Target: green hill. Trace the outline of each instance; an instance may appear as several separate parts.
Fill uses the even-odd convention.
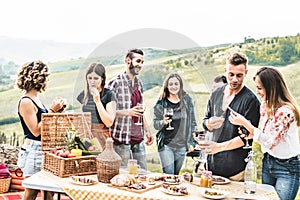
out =
[[[234,50],[249,53],[249,73],[245,83],[253,90],[255,90],[252,78],[259,65],[265,65],[277,58],[276,63],[285,58],[287,53],[291,53],[290,60],[285,63],[295,62],[286,66],[278,66],[285,76],[290,89],[295,96],[297,101],[300,102],[300,92],[297,88],[297,84],[300,80],[300,61],[296,62],[300,54],[300,36],[266,38],[257,40],[246,38],[244,43],[236,44],[221,45],[213,47],[176,50],[145,49],[145,65],[140,76],[144,83],[145,91],[145,98],[147,101],[147,107],[152,108],[159,95],[159,90],[166,75],[172,71],[176,71],[181,74],[184,80],[186,89],[194,98],[196,106],[197,119],[200,126],[202,117],[204,113],[206,102],[209,95],[210,85],[214,76],[223,73],[223,70],[226,56]],[[104,63],[107,67],[107,80],[124,71],[123,60],[123,55],[118,56],[94,58],[71,60],[62,62],[50,63],[50,69],[52,73],[47,91],[40,96],[46,107],[51,106],[51,100],[59,95],[67,99],[69,105],[68,109],[79,111],[80,105],[76,102],[76,97],[83,88],[83,75],[88,64],[95,61]],[[0,114],[0,130],[11,135],[13,131],[20,132],[20,127],[14,123],[18,120],[17,113],[17,103],[21,94],[18,89],[14,88],[0,92],[1,97]],[[286,44],[292,45],[292,48],[287,49]]]

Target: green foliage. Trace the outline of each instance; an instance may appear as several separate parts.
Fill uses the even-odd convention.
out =
[[[243,49],[249,58],[249,64],[265,65],[278,66],[284,66],[296,62],[300,60],[300,36],[299,34],[295,36],[284,37],[280,38],[278,37],[270,39],[265,38],[259,41],[250,43],[247,40],[247,46]]]
[[[12,124],[20,121],[19,118],[20,117],[7,117],[9,118],[0,119],[0,126],[3,125],[8,124]]]

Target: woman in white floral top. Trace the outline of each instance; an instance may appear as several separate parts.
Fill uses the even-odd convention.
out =
[[[259,143],[264,154],[262,164],[262,183],[274,186],[281,200],[288,200],[295,199],[299,188],[300,176],[300,161],[298,156],[300,153],[300,146],[299,141],[298,128],[300,125],[300,116],[298,106],[294,98],[289,91],[281,73],[277,69],[270,67],[263,67],[259,69],[254,77],[257,93],[261,97],[262,101],[260,112],[260,129],[254,127],[249,121],[239,114],[231,110],[231,114],[229,118],[230,122],[236,125],[241,125],[247,128],[250,132],[248,138],[252,138]]]

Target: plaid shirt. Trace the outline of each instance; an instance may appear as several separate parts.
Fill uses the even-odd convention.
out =
[[[132,84],[132,80],[130,80],[128,76],[126,73],[119,75],[110,81],[108,85],[108,88],[114,91],[116,95],[117,99],[117,105],[116,110],[129,110],[131,107],[131,94],[130,87]],[[130,132],[131,128],[132,118],[131,116],[118,116],[120,117],[116,118],[112,126],[111,125],[111,130],[113,139],[120,143],[125,144],[130,144]],[[142,94],[143,90],[142,81],[136,77],[135,78],[135,82],[137,81],[138,88],[141,92]],[[141,132],[142,130],[142,126],[140,126],[141,128]]]

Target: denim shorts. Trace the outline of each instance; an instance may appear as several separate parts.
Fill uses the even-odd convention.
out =
[[[17,164],[19,168],[23,171],[23,176],[26,177],[30,176],[40,171],[41,171],[42,160],[43,158],[43,153],[41,147],[41,143],[40,141],[25,139],[25,141],[20,150],[18,154],[18,159]]]

